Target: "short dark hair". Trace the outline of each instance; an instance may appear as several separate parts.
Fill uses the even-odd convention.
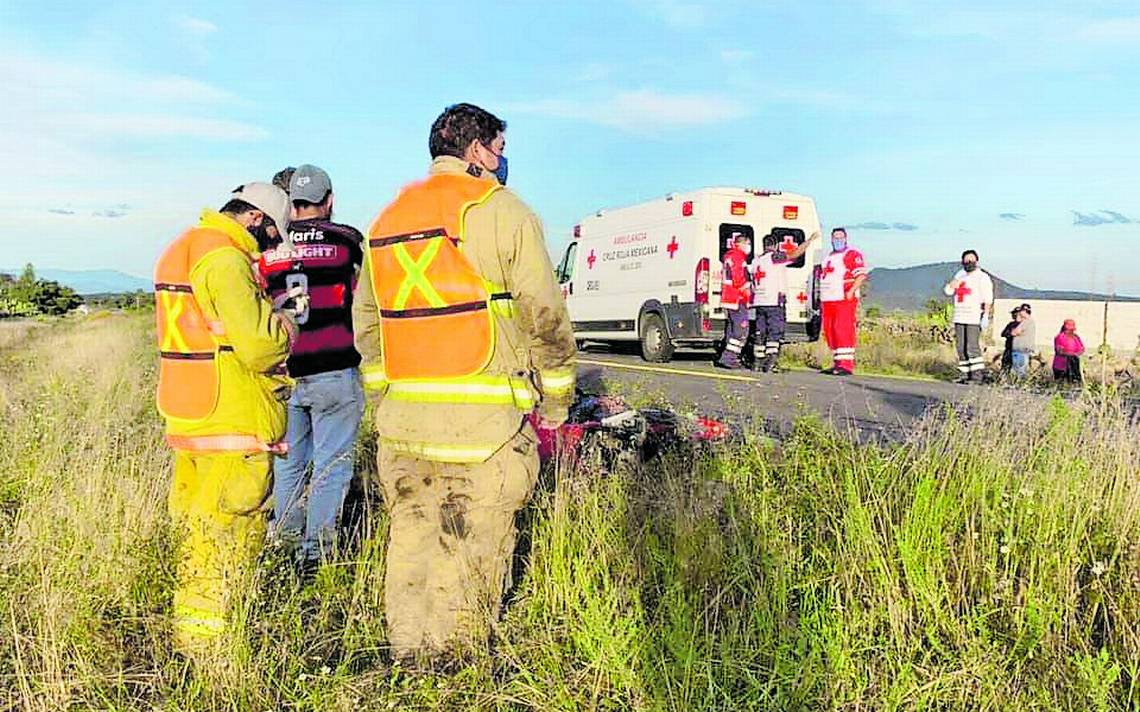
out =
[[[762,244],[764,248],[773,247],[779,244],[779,239],[775,234],[769,233],[764,236],[762,240]]]
[[[962,254],[960,259],[963,260],[969,255],[973,255],[976,261],[981,259],[978,254],[975,250],[971,249],[966,249]]]
[[[433,159],[445,155],[462,158],[468,146],[475,140],[488,145],[496,138],[499,133],[506,130],[506,122],[480,107],[466,103],[459,103],[446,108],[432,124],[429,140],[429,151]]]
[[[253,205],[245,201],[235,198],[229,200],[218,212],[239,216],[252,211],[261,210]],[[263,213],[266,224],[271,224],[276,226],[276,222],[267,214]]]
[[[320,201],[315,203],[307,200],[299,199],[291,201],[293,206],[298,209],[303,209],[321,206],[324,205],[332,194],[332,190],[326,192],[324,196]]]
[[[234,198],[229,200],[220,210],[220,212],[236,215],[241,215],[251,211],[258,210],[255,206],[242,200]]]
[[[833,236],[836,232],[840,232],[847,236],[847,231],[845,227],[836,227],[831,230],[831,233]]]

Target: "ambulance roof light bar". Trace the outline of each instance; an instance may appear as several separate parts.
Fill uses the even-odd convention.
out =
[[[759,197],[765,197],[782,195],[782,191],[776,190],[760,189],[748,188],[744,190],[746,192]]]

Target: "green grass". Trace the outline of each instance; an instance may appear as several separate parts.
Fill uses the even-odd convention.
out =
[[[954,344],[945,342],[942,329],[930,323],[921,315],[898,314],[862,320],[859,325],[856,361],[859,372],[950,380],[957,376],[957,357]],[[831,352],[822,338],[814,343],[791,344],[783,349],[781,361],[785,366],[815,368],[831,365]]]
[[[172,581],[171,538],[164,502],[170,467],[151,402],[154,373],[147,319],[111,317],[40,329],[0,372],[0,400],[6,432],[0,443],[0,709],[325,710],[385,709],[1140,710],[1140,449],[1135,426],[1112,400],[1065,402],[1005,393],[979,403],[969,419],[949,409],[917,428],[908,444],[890,448],[852,444],[812,418],[800,419],[792,436],[773,449],[758,433],[729,451],[676,453],[637,472],[548,471],[527,515],[528,564],[490,651],[456,669],[433,673],[392,667],[385,652],[381,592],[385,520],[378,512],[367,518],[361,545],[305,586],[296,581],[274,552],[267,552],[236,615],[242,623],[223,660],[192,669],[171,655],[168,611]],[[370,456],[361,449],[361,473],[371,476]]]

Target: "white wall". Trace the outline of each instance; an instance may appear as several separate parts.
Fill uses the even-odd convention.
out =
[[[1009,311],[1022,303],[1028,303],[1032,306],[1033,318],[1036,323],[1036,338],[1039,351],[1051,353],[1053,339],[1060,330],[1062,322],[1069,317],[1077,321],[1077,331],[1086,347],[1090,351],[1100,347],[1105,341],[1114,351],[1132,353],[1140,347],[1140,303],[1120,302],[1045,300],[996,299],[994,309],[995,318],[991,327],[995,341],[999,344],[1004,343],[999,334],[1009,320]]]

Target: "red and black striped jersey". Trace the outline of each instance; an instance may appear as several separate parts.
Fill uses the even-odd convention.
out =
[[[351,312],[353,291],[358,273],[363,261],[362,234],[354,228],[319,218],[294,221],[290,225],[291,250],[280,244],[263,251],[258,266],[266,281],[269,294],[275,298],[296,287],[301,287],[309,297],[309,309],[298,316],[299,334],[287,363],[289,375],[298,377],[359,366],[360,356],[354,348]]]

